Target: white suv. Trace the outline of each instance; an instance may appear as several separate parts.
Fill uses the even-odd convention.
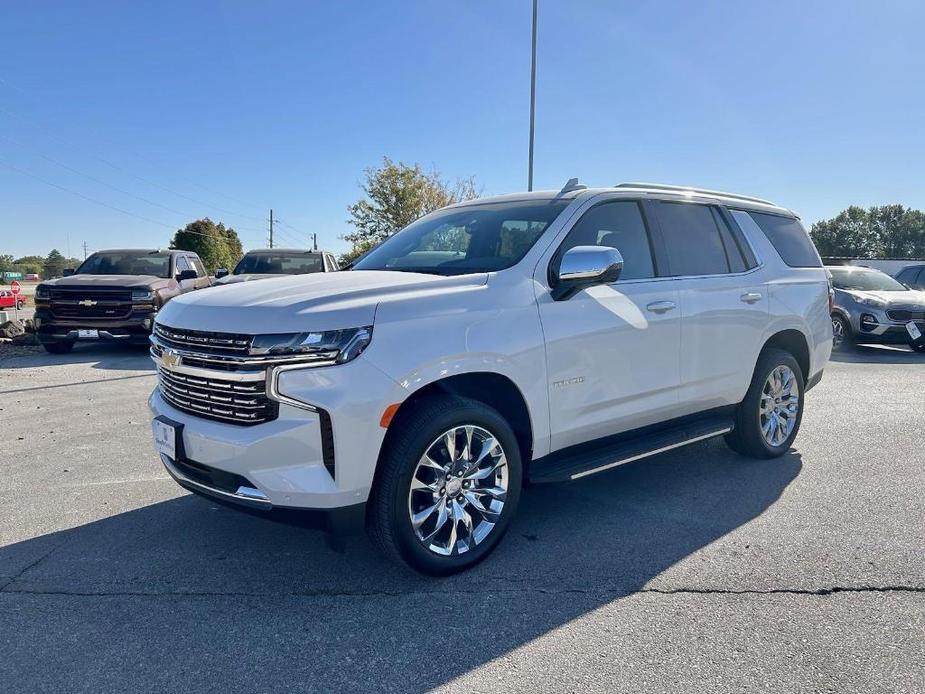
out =
[[[806,391],[819,381],[832,347],[828,281],[818,255],[795,214],[764,200],[719,192],[642,183],[590,190],[573,179],[562,190],[479,199],[433,212],[385,241],[345,272],[296,276],[204,290],[175,298],[158,313],[151,351],[159,369],[159,385],[150,398],[156,447],[168,472],[187,489],[261,514],[321,518],[329,530],[344,532],[362,522],[385,552],[428,574],[449,574],[477,563],[495,547],[512,521],[524,484],[572,480],[721,434],[734,451],[767,459],[786,453],[798,432]]]

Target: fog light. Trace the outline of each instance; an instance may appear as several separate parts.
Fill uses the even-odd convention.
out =
[[[860,321],[862,330],[867,330],[865,331],[873,330],[877,326],[878,322],[875,316],[868,314],[862,314]]]

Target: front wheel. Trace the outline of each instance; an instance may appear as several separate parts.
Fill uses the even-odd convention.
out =
[[[25,304],[25,302],[23,301],[18,301],[16,304],[16,306],[17,310],[21,310],[24,308]]]
[[[833,314],[831,318],[833,335],[833,350],[849,348],[853,342],[853,337],[849,322],[842,316],[838,314]]]
[[[393,424],[396,428],[387,441],[369,504],[367,523],[371,537],[389,557],[406,563],[418,571],[432,575],[447,575],[467,569],[482,560],[494,549],[505,533],[518,505],[522,479],[522,467],[516,436],[507,421],[494,409],[478,401],[452,396],[440,396],[423,401],[399,416]]]
[[[743,401],[737,407],[734,430],[726,436],[726,443],[735,451],[748,456],[760,458],[770,458],[782,455],[788,450],[796,436],[802,419],[804,396],[804,378],[800,366],[790,353],[776,348],[770,348],[763,351],[759,357],[750,386]]]

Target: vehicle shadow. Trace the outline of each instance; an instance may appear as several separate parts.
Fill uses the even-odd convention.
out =
[[[580,482],[526,488],[518,517],[498,551],[470,572],[443,579],[426,578],[384,560],[364,538],[351,538],[342,554],[329,549],[322,534],[245,515],[188,495],[0,548],[0,632],[6,634],[6,672],[15,675],[16,691],[76,689],[75,683],[93,682],[96,690],[274,690],[299,682],[299,689],[327,691],[425,691],[456,678],[602,606],[640,590],[672,566],[765,512],[801,472],[801,456],[794,452],[771,462],[738,457],[716,440],[630,464]]]
[[[831,361],[844,363],[883,364],[925,364],[925,353],[917,352],[905,346],[879,345],[849,345],[833,351],[830,358]]]
[[[0,362],[0,369],[22,369],[62,365],[90,365],[92,369],[126,371],[154,371],[154,365],[145,346],[95,343],[77,343],[71,352],[59,355],[47,353],[41,346],[37,346],[28,354],[21,354],[5,357]]]

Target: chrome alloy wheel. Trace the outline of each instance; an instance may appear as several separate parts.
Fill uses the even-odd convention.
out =
[[[795,374],[789,366],[779,365],[772,370],[763,386],[760,402],[760,414],[759,419],[763,437],[770,446],[777,447],[783,444],[791,434],[796,424],[799,411],[799,386]]]
[[[412,477],[408,499],[408,509],[412,526],[419,541],[432,552],[446,556],[465,553],[480,543],[491,533],[501,516],[508,490],[509,477],[505,453],[499,441],[486,429],[472,425],[459,425],[445,432],[432,442],[418,462]]]
[[[832,319],[833,341],[833,347],[838,348],[845,338],[844,329],[844,324],[841,319],[833,317]]]

